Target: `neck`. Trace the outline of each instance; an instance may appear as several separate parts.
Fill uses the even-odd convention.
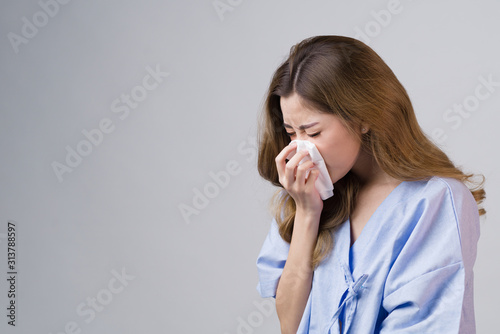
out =
[[[400,181],[390,176],[379,166],[374,157],[367,152],[362,149],[355,164],[352,169],[352,171],[359,179],[362,187],[370,186],[375,185],[383,185],[399,183]]]

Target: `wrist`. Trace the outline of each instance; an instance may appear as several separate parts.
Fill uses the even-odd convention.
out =
[[[295,216],[295,220],[310,222],[319,222],[321,215],[321,211],[315,210],[309,210],[298,207],[297,206]]]
[[[300,228],[304,232],[310,232],[317,235],[321,212],[304,210],[300,209],[297,209],[295,214],[294,225],[294,230]]]

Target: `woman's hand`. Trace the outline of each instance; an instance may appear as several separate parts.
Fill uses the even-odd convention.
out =
[[[295,201],[297,210],[308,215],[312,214],[318,217],[323,209],[323,202],[315,186],[315,182],[319,175],[319,169],[312,169],[306,180],[306,171],[314,167],[314,164],[311,160],[298,165],[303,158],[309,154],[306,150],[297,152],[287,163],[286,158],[289,154],[296,150],[297,144],[293,143],[284,148],[278,155],[275,160],[279,177],[279,181]]]

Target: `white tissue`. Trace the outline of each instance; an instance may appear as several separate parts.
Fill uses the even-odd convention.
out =
[[[323,158],[319,152],[316,147],[312,142],[301,140],[293,140],[290,145],[295,142],[297,143],[297,148],[295,152],[290,153],[287,159],[290,160],[297,152],[305,150],[309,151],[309,155],[303,158],[299,163],[299,165],[307,161],[311,160],[314,162],[315,166],[320,172],[319,176],[315,183],[316,188],[320,195],[323,200],[327,199],[333,196],[333,191],[334,187],[328,172]],[[308,177],[310,171],[307,170],[306,177]]]

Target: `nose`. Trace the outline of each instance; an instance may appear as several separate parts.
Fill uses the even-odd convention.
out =
[[[305,134],[298,134],[296,135],[296,139],[300,140],[309,141],[311,140],[309,140],[310,138],[306,135],[308,134],[303,133]]]

